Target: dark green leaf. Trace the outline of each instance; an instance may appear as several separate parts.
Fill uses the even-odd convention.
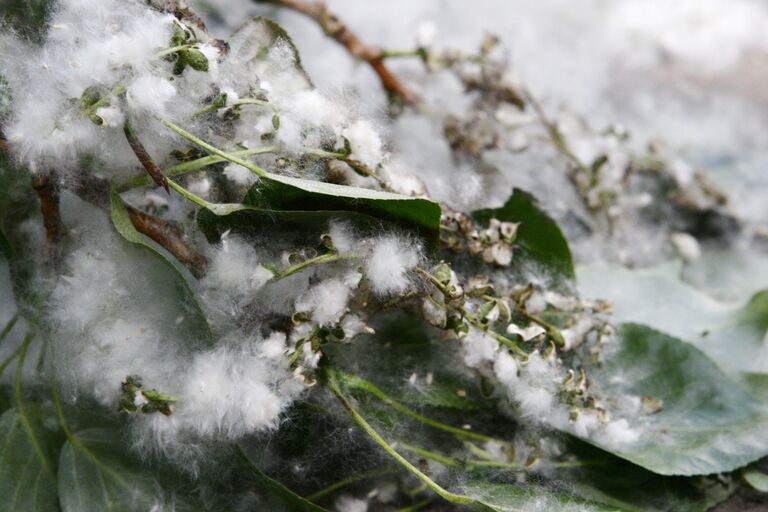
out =
[[[477,222],[487,225],[492,217],[502,221],[520,223],[514,245],[515,249],[515,258],[521,258],[544,267],[554,277],[558,277],[568,280],[574,279],[575,275],[571,252],[566,239],[558,226],[552,218],[543,211],[533,196],[519,189],[515,189],[511,197],[501,208],[493,209],[483,209],[472,212],[472,216]]]
[[[74,441],[67,441],[60,455],[58,477],[61,505],[64,512],[146,512],[160,502],[156,490],[156,486],[145,470],[139,467],[124,455],[120,444],[116,442],[114,431],[103,429],[93,429],[76,433]]]
[[[348,211],[366,215],[405,226],[415,228],[426,236],[436,237],[440,223],[441,209],[439,204],[430,200],[405,196],[391,193],[295,178],[269,173],[267,179],[261,180],[251,189],[243,200],[243,204],[268,210],[297,211]]]
[[[735,486],[732,480],[715,476],[690,478],[659,475],[576,439],[572,439],[566,447],[568,455],[575,458],[573,467],[559,469],[552,477],[552,484],[561,486],[570,492],[586,500],[602,503],[631,512],[704,512],[726,499],[733,493]]]
[[[60,443],[56,434],[44,428],[39,409],[28,404],[24,409],[24,415],[19,414],[16,409],[7,410],[0,418],[0,490],[0,512],[15,512],[19,511],[42,512],[54,511],[58,509],[56,470],[56,453]]]
[[[261,471],[247,456],[239,446],[237,449],[237,458],[242,470],[242,474],[255,485],[260,491],[269,496],[276,498],[283,506],[282,510],[294,512],[326,512],[326,510],[298,495],[279,482],[271,478]]]

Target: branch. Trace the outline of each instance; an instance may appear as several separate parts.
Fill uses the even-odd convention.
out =
[[[180,262],[186,266],[195,277],[199,278],[203,276],[208,263],[206,258],[190,247],[184,239],[181,232],[175,223],[152,216],[126,203],[126,205],[131,221],[136,229],[159,244],[176,257]]]
[[[385,54],[381,49],[367,45],[358,38],[339,18],[328,10],[324,2],[307,2],[300,0],[254,0],[258,2],[272,4],[292,9],[305,15],[316,21],[327,35],[346,48],[353,57],[366,61],[378,75],[383,87],[390,95],[398,97],[405,103],[411,105],[418,103],[418,99],[394,74],[384,63]]]
[[[159,218],[146,213],[130,205],[126,204],[130,219],[135,228],[170,252],[174,257],[187,267],[194,276],[198,278],[204,274],[208,262],[205,257],[188,245],[176,223]],[[84,200],[102,208],[109,208],[109,183],[105,180],[83,172],[71,186],[71,190]]]
[[[63,225],[60,214],[59,205],[60,194],[58,185],[54,173],[50,172],[37,172],[32,175],[32,185],[36,192],[40,200],[40,207],[46,234],[45,255],[46,261],[50,262],[54,268],[58,266],[59,261],[58,244],[62,236],[63,230]]]
[[[130,122],[127,119],[124,124],[124,133],[129,145],[139,161],[147,172],[151,177],[157,186],[161,186],[170,196],[170,192],[167,179],[158,165],[154,161],[146,150],[134,131]]]

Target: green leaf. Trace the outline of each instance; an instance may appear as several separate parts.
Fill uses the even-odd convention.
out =
[[[327,512],[325,509],[309,501],[295,493],[279,482],[271,478],[264,473],[253,463],[239,446],[237,448],[237,459],[242,469],[241,474],[253,483],[260,490],[265,494],[277,499],[284,508],[276,509],[294,512]],[[269,510],[277,510],[273,508]]]
[[[114,431],[104,429],[91,429],[74,434],[74,439],[67,441],[61,453],[59,462],[58,479],[61,505],[64,512],[101,512],[105,511],[120,512],[146,512],[158,503],[155,483],[144,470],[132,463],[122,452],[121,446],[116,443]]]
[[[0,472],[0,512],[35,511],[45,512],[58,510],[56,471],[56,453],[60,443],[57,435],[43,427],[42,419],[39,409],[30,405],[26,405],[22,416],[16,409],[10,409],[0,416]]]
[[[265,171],[253,163],[221,150],[211,145],[168,120],[162,120],[168,128],[200,147],[245,168],[259,176],[259,181],[251,188],[241,204],[215,204],[198,197],[174,183],[169,181],[170,186],[189,199],[218,215],[222,216],[246,210],[255,210],[265,212],[300,212],[300,218],[307,212],[327,212],[343,211],[361,215],[367,215],[383,221],[392,222],[418,231],[424,236],[436,241],[439,230],[441,211],[440,205],[434,201],[367,189],[289,177]]]
[[[514,189],[511,197],[501,208],[493,209],[483,209],[472,212],[472,216],[476,222],[487,225],[492,217],[502,221],[520,223],[514,245],[515,249],[515,257],[543,266],[553,277],[568,280],[574,279],[575,275],[571,252],[566,239],[555,221],[546,213],[542,209],[532,195],[519,189]]]
[[[760,492],[764,493],[768,493],[768,474],[765,473],[754,468],[746,468],[742,474],[744,479],[751,487]]]
[[[439,204],[427,199],[417,198],[386,192],[289,177],[267,172],[267,178],[254,185],[243,200],[243,204],[269,210],[296,211],[350,211],[395,223],[413,227],[427,235],[436,236],[440,223],[441,209]]]
[[[613,302],[613,319],[617,322],[631,322],[645,324],[694,344],[727,370],[754,373],[768,373],[768,344],[764,341],[768,330],[768,291],[758,293],[745,303],[719,301],[680,279],[680,263],[672,262],[645,269],[631,270],[614,265],[596,264],[578,268],[579,289],[583,296],[608,299]]]
[[[641,436],[638,441],[611,447],[592,441],[597,446],[659,474],[670,475],[698,475],[732,471],[768,454],[768,409],[728,378],[722,370],[693,345],[641,325],[625,323],[619,330],[615,346],[606,350],[605,364],[587,373],[598,396],[604,394],[621,407],[633,397],[650,396],[663,402],[662,410],[647,416],[637,412],[624,414],[632,427],[640,430]]]
[[[462,490],[464,494],[493,511],[500,512],[524,512],[532,510],[537,510],[557,512],[617,512],[621,509],[579,499],[535,485],[518,485],[496,484],[478,481],[470,481],[462,485]]]
[[[213,336],[205,314],[190,283],[193,279],[189,274],[188,270],[166,251],[137,231],[131,221],[127,210],[118,193],[113,188],[110,192],[111,220],[116,230],[127,242],[146,249],[153,256],[161,261],[170,268],[176,277],[177,283],[183,297],[185,307],[193,316],[199,332],[203,333],[204,337],[210,340]]]

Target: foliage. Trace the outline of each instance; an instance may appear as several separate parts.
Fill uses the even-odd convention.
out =
[[[370,510],[706,511],[748,485],[758,493],[768,488],[760,460],[768,455],[765,337],[768,326],[768,293],[760,283],[746,282],[739,267],[764,268],[765,261],[727,252],[696,255],[699,245],[671,230],[709,215],[724,217],[718,194],[702,180],[681,187],[662,158],[632,155],[616,133],[584,134],[623,151],[624,180],[612,181],[607,153],[586,160],[571,149],[569,136],[528,91],[503,80],[505,64],[495,58],[496,41],[485,40],[476,56],[420,48],[403,54],[421,59],[426,73],[453,72],[470,93],[473,117],[446,120],[444,135],[453,159],[468,169],[486,169],[485,155],[515,130],[492,121],[503,108],[538,119],[529,129],[556,151],[579,204],[569,215],[587,215],[593,243],[619,244],[617,222],[662,224],[665,215],[681,259],[637,269],[616,262],[582,265],[572,243],[584,234],[555,213],[550,201],[515,187],[501,205],[462,213],[452,201],[434,201],[417,175],[400,175],[372,122],[316,91],[287,32],[269,18],[252,18],[234,33],[229,43],[211,38],[197,15],[180,3],[130,1],[94,12],[98,22],[60,44],[35,35],[50,13],[38,2],[23,22],[38,49],[16,41],[33,65],[0,58],[11,89],[10,115],[0,119],[12,132],[0,157],[0,496],[0,510],[124,511],[163,510],[351,510],[350,495],[363,497]],[[80,65],[96,55],[92,76],[60,66],[40,83],[35,61],[66,46]],[[139,17],[147,33],[167,46],[141,49],[140,40],[99,24],[114,19],[134,29]],[[621,211],[623,198],[649,187],[658,192],[642,211]],[[339,21],[324,14],[319,21],[330,35],[354,47]],[[83,2],[63,0],[50,15],[76,21]],[[389,114],[428,115],[403,94]],[[45,108],[30,107],[26,77],[45,92]],[[359,54],[382,75],[382,61],[396,54]],[[712,268],[736,267],[710,281]],[[18,1],[7,11],[21,21]]]

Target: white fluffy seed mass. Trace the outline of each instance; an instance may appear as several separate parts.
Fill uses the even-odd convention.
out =
[[[380,136],[371,123],[365,120],[358,120],[343,130],[342,135],[349,140],[352,151],[350,157],[360,161],[368,166],[374,168],[383,160],[383,144]]]
[[[176,414],[183,418],[196,433],[210,436],[223,435],[228,438],[236,438],[250,432],[274,427],[281,411],[286,404],[285,400],[269,387],[265,379],[270,376],[271,370],[259,356],[242,349],[233,350],[223,346],[211,351],[197,354],[184,376],[183,393],[184,401],[178,406]]]
[[[295,307],[297,312],[304,312],[311,313],[313,321],[321,325],[329,325],[334,323],[339,320],[346,310],[351,291],[349,286],[343,279],[333,278],[320,282],[312,287],[296,301]]]
[[[174,86],[163,77],[170,76],[169,63],[155,58],[157,50],[168,46],[173,29],[172,17],[149,9],[139,0],[104,0],[97,2],[78,0],[61,0],[50,18],[53,29],[42,47],[22,46],[16,52],[1,52],[0,62],[14,98],[12,115],[4,127],[15,156],[25,163],[52,167],[61,171],[75,170],[83,153],[90,153],[108,160],[115,168],[135,166],[135,159],[125,143],[121,123],[126,113],[121,109],[118,94],[109,96],[120,88],[126,90],[127,106],[131,114],[165,113],[166,102],[176,94]],[[96,113],[104,122],[100,127],[82,111],[81,99],[87,90],[98,91],[104,101]],[[165,136],[152,137],[147,149],[153,152],[163,144]],[[142,130],[148,125],[141,121]]]
[[[204,286],[225,291],[235,297],[239,301],[246,300],[274,276],[271,272],[259,264],[259,259],[254,249],[244,241],[235,237],[226,237],[222,240],[221,247],[215,253],[203,282]]]
[[[372,249],[365,263],[365,274],[369,281],[374,292],[379,295],[385,296],[406,291],[412,285],[409,273],[420,262],[420,251],[408,240],[392,235],[388,235],[374,240]]]

